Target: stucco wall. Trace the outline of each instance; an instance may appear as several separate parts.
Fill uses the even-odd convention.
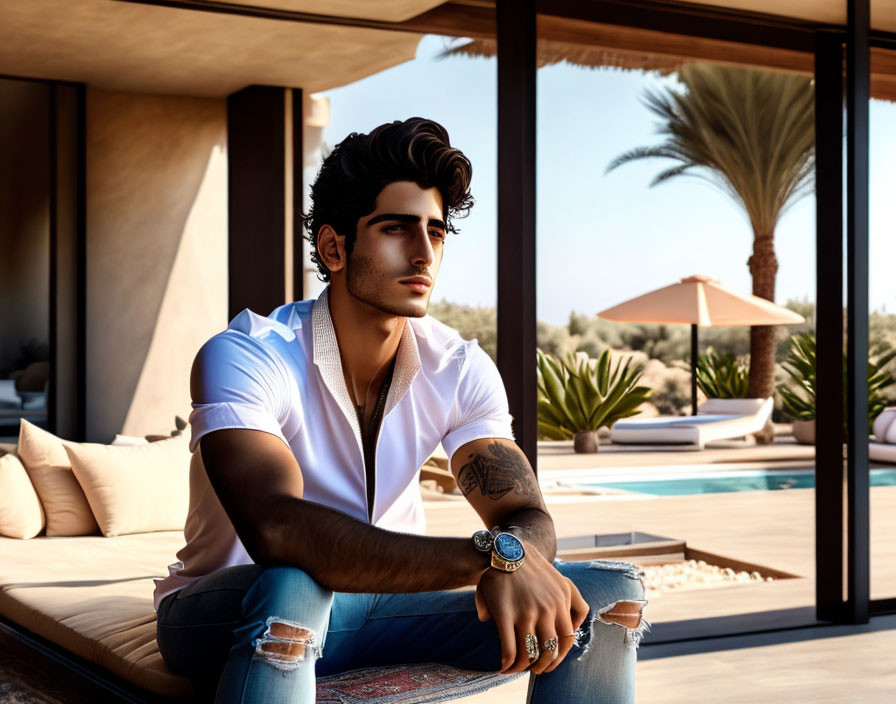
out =
[[[21,345],[33,339],[45,345],[49,342],[49,92],[46,84],[0,79],[0,210],[0,377],[12,370],[13,362],[19,356]]]
[[[87,93],[87,440],[109,442],[116,433],[139,435],[171,431],[175,413],[186,417],[190,410],[189,375],[192,359],[203,342],[227,325],[227,209],[226,104],[224,100],[105,92],[92,89]]]

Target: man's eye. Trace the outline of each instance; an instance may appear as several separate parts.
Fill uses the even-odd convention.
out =
[[[383,229],[386,231],[394,231],[403,230],[405,227],[401,224],[394,224],[388,226]]]
[[[442,239],[446,238],[445,237],[445,233],[441,231],[435,230],[429,232],[430,236],[436,237]]]

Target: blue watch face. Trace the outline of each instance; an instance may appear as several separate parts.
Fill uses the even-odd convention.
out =
[[[507,561],[515,562],[523,558],[525,553],[522,544],[516,536],[508,533],[501,533],[495,538],[494,545],[494,549],[498,556]]]

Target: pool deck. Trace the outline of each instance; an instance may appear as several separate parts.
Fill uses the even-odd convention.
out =
[[[735,632],[817,624],[814,617],[814,490],[763,491],[681,496],[593,496],[548,489],[544,494],[559,536],[640,531],[687,541],[687,546],[792,573],[798,577],[768,583],[736,585],[655,595],[645,613],[655,627],[640,651],[638,701],[689,702],[711,689],[714,701],[891,701],[896,687],[896,670],[884,654],[896,647],[896,617],[878,617],[865,627],[817,626],[775,634],[721,637]],[[539,445],[539,477],[544,481],[576,470],[699,465],[705,470],[743,468],[808,466],[814,462],[814,448],[780,438],[768,447],[733,441],[696,452],[604,445],[596,455],[575,455],[569,443]],[[871,525],[872,598],[896,597],[896,486],[871,489]],[[461,497],[447,497],[425,502],[430,535],[463,535],[481,527],[477,516]],[[461,701],[471,704],[525,701],[525,682],[516,682]],[[694,637],[710,638],[689,644],[663,642]]]

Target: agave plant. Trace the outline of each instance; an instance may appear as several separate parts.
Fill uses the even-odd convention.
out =
[[[794,420],[811,420],[815,418],[816,383],[816,348],[815,337],[811,332],[792,336],[787,357],[782,363],[782,367],[789,377],[793,387],[783,384],[778,384],[778,391],[781,397],[784,412]]]
[[[589,358],[585,352],[570,353],[560,359],[544,354],[539,348],[537,352],[538,416],[538,434],[541,439],[566,440],[573,438],[576,432],[609,427],[618,420],[638,414],[637,408],[650,396],[651,388],[637,385],[644,367],[632,363],[631,357],[613,362],[609,350],[604,351],[599,358]]]
[[[707,398],[749,398],[749,366],[730,354],[717,355],[713,349],[709,348],[705,353],[699,357],[696,372],[697,385]]]
[[[792,385],[780,384],[778,390],[781,396],[784,413],[796,420],[813,420],[816,414],[816,339],[813,333],[801,333],[792,337],[787,358],[782,362],[782,366],[789,377]],[[870,434],[874,421],[884,408],[891,403],[891,399],[883,395],[882,391],[896,383],[896,378],[884,368],[896,357],[896,349],[886,347],[879,350],[875,358],[868,361],[867,369],[868,381],[868,425]],[[846,357],[844,353],[843,364],[843,377],[844,389],[846,382]]]

